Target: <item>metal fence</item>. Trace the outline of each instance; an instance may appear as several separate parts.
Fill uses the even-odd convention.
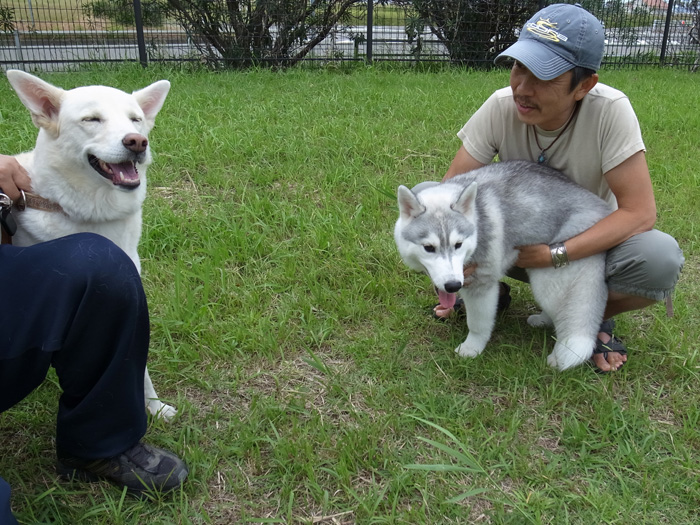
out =
[[[288,66],[300,63],[324,63],[345,61],[449,62],[489,68],[494,56],[517,38],[518,29],[545,2],[534,0],[96,0],[0,0],[0,67],[33,70],[71,70],[87,64],[138,62],[145,66],[151,63],[197,63],[209,67]],[[697,69],[700,53],[698,30],[700,19],[700,0],[580,0],[583,5],[601,19],[607,29],[604,65],[669,65]]]

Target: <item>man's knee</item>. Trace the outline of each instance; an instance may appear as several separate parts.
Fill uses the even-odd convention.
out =
[[[52,241],[56,243],[55,249],[56,257],[52,264],[52,268],[57,272],[63,274],[63,281],[69,286],[111,295],[133,301],[133,294],[141,295],[141,285],[140,276],[136,267],[127,254],[110,240],[100,235],[89,233],[80,233]]]
[[[662,300],[672,292],[680,275],[684,262],[683,253],[675,239],[669,235],[657,230],[652,230],[635,236],[609,251],[606,266],[606,275],[610,289],[623,294],[636,295],[656,301]]]
[[[57,257],[61,259],[57,264],[67,267],[77,274],[90,275],[113,274],[131,274],[138,273],[134,264],[125,252],[110,240],[100,235],[89,233],[79,233],[51,241],[56,243]]]
[[[664,233],[654,251],[654,267],[655,273],[652,277],[661,283],[665,283],[666,287],[671,288],[675,285],[680,276],[685,261],[683,253],[675,239]]]
[[[114,311],[131,311],[146,312],[146,302],[138,271],[129,257],[112,242],[101,236],[90,233],[80,233],[26,247],[6,245],[1,253],[4,272],[0,276],[0,282],[6,295],[12,298],[12,307],[0,310],[0,325],[5,327],[5,340],[0,349],[0,359],[11,359],[34,349],[52,352],[62,348],[68,329],[80,313],[84,318],[101,315],[107,305]]]

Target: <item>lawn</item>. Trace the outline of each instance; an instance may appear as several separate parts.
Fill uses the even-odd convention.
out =
[[[698,203],[700,195],[697,146],[700,118],[691,101],[697,99],[698,76],[677,70],[645,69],[601,72],[602,80],[627,92],[637,112],[644,134],[657,199],[659,228],[678,238],[688,260],[675,296],[675,317],[667,318],[663,304],[618,318],[619,333],[630,350],[630,362],[617,374],[598,376],[588,364],[562,374],[546,366],[553,333],[528,327],[525,319],[536,309],[528,287],[513,281],[513,305],[498,321],[493,339],[481,357],[465,361],[453,352],[468,330],[462,321],[435,322],[429,313],[436,300],[426,277],[408,271],[399,260],[392,237],[398,185],[441,178],[459,145],[456,132],[491,91],[508,83],[507,71],[473,72],[458,69],[423,72],[391,67],[215,73],[134,67],[42,76],[63,88],[98,82],[131,91],[163,77],[173,84],[150,140],[154,151],[141,247],[144,281],[152,313],[152,347],[149,369],[158,393],[180,409],[172,424],[151,421],[146,441],[178,452],[192,470],[185,491],[153,501],[135,501],[108,484],[64,484],[55,478],[53,433],[59,389],[54,374],[30,397],[0,417],[0,474],[13,486],[13,507],[21,523],[94,524],[209,524],[267,523],[332,524],[608,523],[621,524],[695,524],[700,503],[700,356]],[[12,153],[33,147],[35,128],[5,79],[0,84],[0,152]]]

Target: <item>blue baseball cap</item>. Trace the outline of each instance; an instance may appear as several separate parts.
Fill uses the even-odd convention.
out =
[[[600,68],[604,50],[604,28],[597,18],[577,4],[553,4],[537,12],[525,25],[520,33],[518,41],[497,56],[494,62],[499,64],[510,58],[518,61],[526,67],[540,80],[551,80],[576,67],[582,67],[596,71]]]

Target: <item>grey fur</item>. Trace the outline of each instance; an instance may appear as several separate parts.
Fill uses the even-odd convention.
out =
[[[403,260],[410,268],[427,273],[441,292],[459,292],[466,304],[469,336],[456,350],[460,355],[474,357],[482,352],[491,335],[495,319],[498,296],[498,281],[517,260],[517,246],[563,242],[587,229],[611,212],[609,206],[602,200],[553,169],[525,161],[512,161],[492,164],[441,183],[421,183],[412,191],[404,186],[399,187],[398,196],[400,215],[395,228],[395,240]],[[533,327],[553,323],[557,332],[558,341],[548,359],[549,364],[561,370],[577,365],[591,356],[607,296],[604,273],[605,253],[575,261],[565,268],[528,269],[534,296],[543,309],[542,313],[527,320]],[[476,264],[476,270],[465,288],[462,267],[468,264]]]

